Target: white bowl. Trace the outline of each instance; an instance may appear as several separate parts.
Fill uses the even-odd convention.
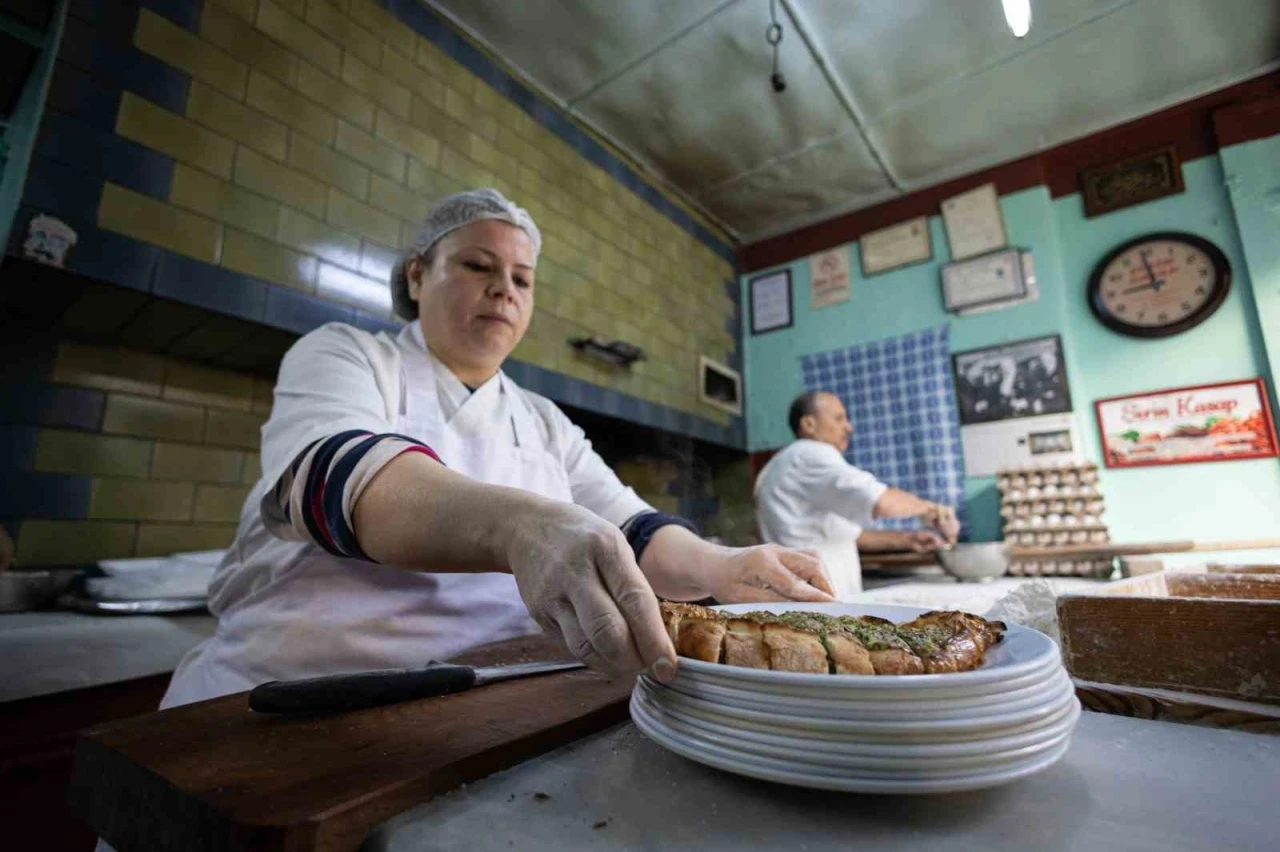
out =
[[[936,558],[945,572],[963,581],[980,582],[987,582],[1006,573],[1010,562],[1010,552],[1008,542],[999,542],[957,544],[949,548],[941,548],[935,551]],[[1032,518],[1032,524],[1036,525],[1036,519]]]

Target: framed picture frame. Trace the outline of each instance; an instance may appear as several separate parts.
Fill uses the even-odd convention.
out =
[[[1275,425],[1263,379],[1256,378],[1212,384],[1182,387],[1095,400],[1094,407],[1105,464],[1108,469],[1277,457],[1279,452]]]
[[[1000,250],[976,257],[943,265],[940,270],[943,304],[947,311],[956,313],[1026,298],[1029,294],[1021,250],[1015,248]]]
[[[952,260],[962,260],[991,252],[1008,246],[1008,237],[995,183],[988,183],[974,189],[943,200],[940,205]]]
[[[989,423],[1013,419],[1066,413],[1073,410],[1060,335],[1049,335],[952,354],[952,364],[959,418],[962,425]]]
[[[792,286],[790,269],[783,269],[748,279],[748,293],[750,329],[752,335],[758,335],[787,328],[793,326]]]
[[[928,216],[922,216],[864,234],[859,239],[859,252],[862,274],[864,278],[931,261],[934,256]]]
[[[698,383],[700,400],[706,404],[738,416],[742,416],[742,385],[740,373],[719,362],[704,356],[700,356]]]
[[[1171,144],[1141,154],[1105,164],[1083,169],[1079,174],[1085,217],[1093,217],[1185,191],[1180,160],[1176,145]]]

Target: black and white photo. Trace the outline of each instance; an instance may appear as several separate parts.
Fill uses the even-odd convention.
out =
[[[986,423],[1011,419],[1069,412],[1072,408],[1060,338],[1055,335],[952,354],[952,362],[961,424]]]

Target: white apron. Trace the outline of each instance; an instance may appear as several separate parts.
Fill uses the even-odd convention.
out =
[[[170,707],[244,690],[264,681],[382,668],[410,667],[455,655],[482,644],[539,632],[518,592],[513,576],[501,573],[424,573],[334,556],[317,547],[273,539],[255,515],[239,535],[254,559],[278,560],[271,580],[219,614],[218,633],[182,660],[161,707]],[[463,403],[449,423],[443,421],[432,359],[404,333],[398,338],[403,352],[403,396],[396,431],[429,444],[452,470],[486,483],[523,489],[556,500],[571,502],[570,486],[561,462],[544,448],[533,414],[521,392],[500,373]]]
[[[862,591],[860,560],[856,540],[863,530],[859,525],[834,513],[826,513],[823,519],[824,538],[813,547],[819,552],[832,583],[836,600],[847,600]]]

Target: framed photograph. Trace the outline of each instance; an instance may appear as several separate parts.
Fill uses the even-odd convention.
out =
[[[1006,249],[963,261],[957,261],[943,265],[940,272],[944,307],[948,311],[957,313],[1027,298],[1029,294],[1022,254],[1019,249]]]
[[[1263,379],[1256,379],[1192,386],[1104,399],[1095,402],[1095,410],[1106,467],[1115,468],[1276,457],[1278,453],[1276,432]]]
[[[1095,216],[1185,191],[1179,156],[1175,145],[1168,145],[1158,149],[1111,163],[1085,169],[1079,175],[1086,218]]]
[[[960,421],[966,425],[1070,412],[1072,407],[1060,336],[1053,335],[952,354],[952,363]]]
[[[699,369],[699,394],[702,402],[735,415],[742,416],[741,374],[725,365],[704,356],[700,356]]]
[[[760,276],[748,280],[748,293],[751,334],[756,335],[789,327],[793,324],[791,275],[789,268]]]
[[[989,183],[977,188],[942,201],[941,208],[952,260],[960,260],[988,253],[1008,246],[1008,238],[995,184]]]
[[[904,222],[864,234],[859,241],[859,250],[863,277],[868,277],[919,263],[929,262],[933,256],[931,238],[927,216],[921,216]]]

